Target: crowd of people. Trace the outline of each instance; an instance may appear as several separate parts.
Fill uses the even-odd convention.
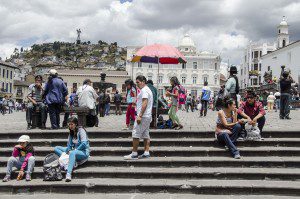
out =
[[[188,111],[194,111],[198,109],[200,118],[207,116],[209,106],[213,109],[217,110],[216,118],[215,137],[220,145],[227,147],[233,158],[237,159],[241,158],[240,152],[236,146],[236,142],[247,139],[252,139],[263,140],[263,131],[266,119],[266,111],[261,98],[256,94],[254,90],[247,90],[240,96],[236,67],[232,66],[230,69],[230,76],[227,82],[216,95],[216,100],[211,100],[212,92],[206,81],[199,97],[188,94],[176,76],[170,78],[170,86],[166,88],[166,100],[169,106],[168,115],[169,119],[172,123],[171,128],[178,130],[182,129],[183,125],[177,114],[180,109]],[[89,121],[95,121],[86,126],[98,126],[99,121],[98,114],[102,117],[108,114],[109,104],[111,100],[108,93],[103,90],[99,93],[92,86],[92,80],[86,79],[81,86],[68,97],[68,92],[62,79],[58,77],[57,71],[52,69],[47,84],[43,85],[43,81],[41,76],[35,76],[35,84],[31,85],[28,97],[31,105],[28,105],[26,117],[29,128],[33,112],[38,109],[41,115],[42,125],[44,129],[47,117],[47,112],[49,112],[52,130],[59,128],[60,119],[59,115],[62,106],[68,102],[68,106],[73,106],[86,107],[89,111],[87,116]],[[124,156],[124,160],[134,160],[150,158],[150,128],[156,128],[156,120],[158,117],[160,100],[152,81],[147,79],[143,76],[139,74],[134,81],[130,79],[125,81],[127,90],[125,99],[127,106],[125,124],[125,129],[132,129],[132,152],[128,155]],[[65,154],[69,154],[69,162],[66,175],[66,181],[70,182],[72,178],[72,171],[78,164],[82,164],[88,160],[90,152],[90,146],[87,131],[81,126],[80,126],[76,117],[67,115],[66,119],[69,131],[67,147],[60,146],[54,147],[54,152],[59,156]],[[6,177],[2,180],[6,182],[10,180],[13,166],[20,169],[18,179],[21,180],[26,172],[26,181],[31,181],[31,174],[35,165],[34,148],[30,142],[29,136],[23,135],[18,139],[18,143],[13,150],[12,156],[8,159]],[[267,98],[267,110],[272,111],[274,106],[280,109],[280,119],[291,119],[289,116],[289,104],[291,97],[291,85],[293,81],[289,72],[283,72],[280,81],[280,91],[270,92]],[[116,108],[115,112],[117,115],[122,114],[121,105],[124,100],[117,90],[113,98]],[[143,154],[139,155],[138,150],[139,143],[141,139],[144,141],[144,150]]]

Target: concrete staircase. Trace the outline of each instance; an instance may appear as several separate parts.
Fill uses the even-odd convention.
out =
[[[87,163],[74,171],[72,182],[68,183],[64,181],[56,182],[42,182],[43,173],[42,168],[44,156],[52,152],[55,146],[59,145],[66,146],[68,131],[52,131],[33,132],[27,133],[31,138],[36,150],[36,165],[32,182],[19,181],[15,180],[17,173],[13,175],[14,180],[7,183],[0,182],[0,193],[8,194],[29,193],[119,193],[162,193],[224,195],[276,195],[295,196],[300,195],[300,132],[295,131],[287,132],[264,132],[265,140],[253,142],[240,142],[238,146],[243,157],[239,160],[232,159],[227,151],[216,143],[213,132],[167,131],[152,131],[151,153],[152,157],[144,160],[130,161],[123,160],[123,155],[129,154],[131,149],[131,133],[127,131],[107,132],[88,132],[91,143],[91,158]],[[4,178],[6,162],[11,153],[17,139],[23,133],[12,133],[6,134],[0,133],[0,177]]]

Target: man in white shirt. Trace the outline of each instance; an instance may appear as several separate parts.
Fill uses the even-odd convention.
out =
[[[95,118],[95,124],[91,126],[98,126],[98,118],[96,114],[96,101],[98,98],[98,96],[96,92],[92,86],[91,87],[91,83],[92,83],[90,79],[86,79],[83,83],[83,86],[80,86],[77,91],[78,101],[79,107],[86,107],[90,109],[90,111],[87,117],[91,117]]]
[[[149,133],[150,129],[150,124],[152,120],[152,116],[153,96],[152,92],[150,89],[146,84],[147,80],[144,76],[141,75],[136,78],[136,83],[139,89],[141,89],[140,92],[137,96],[137,104],[136,102],[137,108],[137,117],[135,122],[134,125],[132,133],[133,143],[133,149],[131,154],[124,156],[124,159],[128,160],[132,160],[145,158],[149,158],[150,156],[149,150],[150,146],[150,137]],[[139,157],[137,152],[140,139],[144,139],[144,153],[141,155]]]

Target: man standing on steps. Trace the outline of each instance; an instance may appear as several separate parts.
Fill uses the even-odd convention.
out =
[[[141,90],[137,97],[137,118],[136,118],[132,132],[133,144],[133,149],[131,154],[124,156],[125,161],[126,160],[134,160],[138,159],[149,158],[150,156],[149,150],[150,144],[150,136],[149,134],[150,124],[152,120],[153,95],[151,91],[147,85],[146,84],[147,81],[145,77],[141,75],[139,75],[136,79],[136,83],[139,89],[141,89]],[[140,139],[144,139],[144,153],[141,155],[139,157],[137,151]]]
[[[202,117],[203,116],[203,112],[204,112],[204,117],[205,117],[207,113],[208,103],[210,99],[211,91],[209,87],[208,88],[208,83],[206,80],[204,83],[204,88],[203,86],[200,98],[201,100],[201,104],[200,117]]]

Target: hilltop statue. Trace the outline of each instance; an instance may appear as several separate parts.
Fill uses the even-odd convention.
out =
[[[76,43],[79,44],[81,43],[80,34],[81,34],[81,30],[79,29],[75,30],[77,31],[77,38]]]

